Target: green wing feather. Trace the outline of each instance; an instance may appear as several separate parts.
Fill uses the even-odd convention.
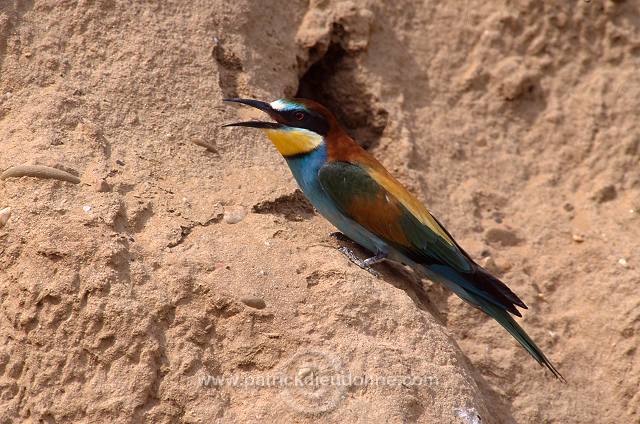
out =
[[[447,265],[461,272],[472,272],[473,264],[458,247],[434,231],[408,210],[400,200],[370,176],[366,169],[354,164],[343,162],[329,162],[319,170],[319,180],[323,188],[345,214],[374,234],[398,249],[411,259],[422,264],[438,263]]]
[[[527,308],[523,301],[503,283],[474,262],[439,222],[412,196],[396,180],[386,181],[387,186],[395,189],[393,193],[377,181],[392,178],[386,174],[374,178],[367,169],[355,164],[344,162],[328,162],[319,171],[319,180],[323,188],[346,215],[412,260],[420,264],[460,285],[467,291],[483,298],[499,307],[507,310],[517,316],[522,316],[515,306]],[[424,217],[418,217],[413,211],[419,211]],[[435,226],[428,224],[434,222]]]

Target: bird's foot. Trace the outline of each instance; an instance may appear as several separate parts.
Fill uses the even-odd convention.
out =
[[[342,247],[337,249],[342,253],[352,262],[361,268],[365,270],[377,278],[380,278],[380,273],[371,268],[371,266],[382,261],[387,257],[387,253],[379,253],[372,257],[363,260],[357,257],[351,250],[346,247]]]

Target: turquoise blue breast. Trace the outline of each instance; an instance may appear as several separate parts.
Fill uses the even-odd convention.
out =
[[[348,237],[374,253],[388,250],[386,243],[346,216],[336,207],[333,201],[322,188],[318,179],[318,171],[327,161],[327,152],[324,144],[310,153],[286,158],[293,175],[304,194],[318,211],[322,215]]]

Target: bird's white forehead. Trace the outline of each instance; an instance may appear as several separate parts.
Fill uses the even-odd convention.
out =
[[[289,110],[297,108],[301,106],[296,103],[291,102],[284,99],[280,99],[270,103],[270,105],[274,110],[281,111]]]

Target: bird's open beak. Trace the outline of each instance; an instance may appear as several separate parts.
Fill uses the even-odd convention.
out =
[[[226,102],[233,102],[248,105],[263,111],[270,115],[273,119],[277,120],[278,116],[278,112],[272,108],[269,103],[251,99],[230,98],[228,99],[222,99]],[[284,125],[276,122],[254,121],[245,121],[243,122],[234,123],[223,125],[223,127],[236,126],[250,127],[254,128],[269,129],[275,129],[280,128]]]

